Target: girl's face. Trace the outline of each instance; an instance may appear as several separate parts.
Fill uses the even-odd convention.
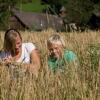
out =
[[[58,59],[62,57],[63,52],[63,48],[62,45],[58,44],[55,43],[55,44],[48,45],[48,54],[50,57]]]
[[[18,35],[15,40],[15,52],[16,54],[20,52],[22,47],[22,41]]]

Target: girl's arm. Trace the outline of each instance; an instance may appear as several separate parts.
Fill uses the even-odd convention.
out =
[[[29,71],[36,75],[38,75],[38,74],[40,67],[40,57],[39,53],[37,49],[33,50],[32,51],[30,57],[31,55],[31,63],[29,65]]]

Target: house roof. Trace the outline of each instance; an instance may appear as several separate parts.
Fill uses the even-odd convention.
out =
[[[21,11],[13,9],[12,11],[15,17],[16,16],[27,28],[32,29],[32,28],[39,29],[45,29],[49,27],[51,27],[57,30],[61,29],[62,25],[61,21],[62,23],[62,19],[60,17],[53,15],[40,13],[26,12]]]

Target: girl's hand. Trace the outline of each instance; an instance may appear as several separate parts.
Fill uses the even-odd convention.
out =
[[[10,56],[3,58],[4,63],[6,64],[10,64],[12,61],[12,57]]]

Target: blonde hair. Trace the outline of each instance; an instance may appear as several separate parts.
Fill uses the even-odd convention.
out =
[[[65,43],[63,37],[58,34],[53,34],[48,38],[47,42],[47,46],[49,46],[51,44],[58,44],[63,46],[64,47],[65,47]]]
[[[15,45],[15,39],[18,35],[22,41],[22,38],[19,32],[15,29],[8,29],[5,33],[4,40],[4,44],[3,49],[6,51],[10,51],[14,49]]]

